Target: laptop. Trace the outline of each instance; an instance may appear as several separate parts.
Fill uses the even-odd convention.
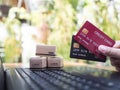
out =
[[[5,73],[3,67],[2,58],[0,56],[0,90],[5,90]]]
[[[39,69],[21,68],[15,68],[7,69],[6,72],[6,85],[7,89],[5,90],[120,90],[120,73],[115,71],[106,70],[95,68],[84,66],[66,66],[62,68],[59,68]],[[1,73],[2,75],[4,74],[2,73]],[[2,90],[1,88],[0,90]]]

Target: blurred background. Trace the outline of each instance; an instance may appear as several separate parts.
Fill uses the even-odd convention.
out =
[[[106,63],[94,62],[90,61],[73,59],[69,58],[70,48],[72,35],[77,33],[79,29],[86,20],[90,21],[113,39],[116,40],[120,40],[120,1],[118,0],[0,0],[0,54],[3,58],[4,62],[8,63],[12,63],[21,62],[25,63],[29,62],[29,58],[34,55],[35,55],[35,48],[36,44],[43,44],[56,45],[57,47],[57,55],[62,57],[63,59],[67,61],[71,61],[81,63],[86,63],[90,64],[101,65],[110,66],[110,63],[108,59]]]

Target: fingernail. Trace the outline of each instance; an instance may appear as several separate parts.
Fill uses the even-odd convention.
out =
[[[107,51],[107,47],[102,45],[101,44],[98,48],[99,51],[105,54]]]

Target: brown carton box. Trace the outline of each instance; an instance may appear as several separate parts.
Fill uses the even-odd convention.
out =
[[[63,67],[63,59],[59,57],[47,57],[47,67],[50,68],[48,67],[53,68],[51,67],[56,68],[54,67],[58,68]]]
[[[35,57],[31,57],[30,60],[30,68],[46,68],[47,64],[46,61],[46,57],[42,57],[36,56]]]
[[[41,56],[55,56],[56,54],[56,46],[48,45],[37,45],[36,48],[36,55]]]

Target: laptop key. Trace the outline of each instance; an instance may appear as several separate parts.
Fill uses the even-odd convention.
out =
[[[61,81],[61,77],[59,75],[59,78],[55,78],[51,76],[48,74],[47,74],[43,71],[39,72],[39,71],[34,72],[39,75],[41,75],[39,76],[45,79],[49,82],[56,86],[57,87],[61,90],[66,90],[66,88],[69,90],[75,90],[75,88],[71,86],[66,83]]]
[[[113,90],[119,90],[119,88],[116,88],[114,89],[115,85],[116,84],[112,81],[110,81],[106,79],[94,77],[87,75],[88,76],[84,75],[78,74],[80,75],[78,75],[66,72],[67,71],[59,70],[54,70],[56,69],[52,70],[53,69],[47,70],[35,70],[25,69],[21,69],[21,71],[22,71],[34,82],[38,85],[38,87],[42,88],[44,90],[49,90],[47,89],[52,90],[111,90],[115,89]]]
[[[53,72],[52,71],[44,71],[46,74],[52,75],[52,77],[55,77],[56,79],[58,78],[59,79],[63,82],[69,84],[70,86],[72,86],[77,89],[79,88],[83,90],[92,89],[92,87],[87,85],[86,83],[82,83],[81,85],[77,85],[82,82],[76,82],[75,80],[73,80],[70,78],[70,75],[68,75],[64,73],[64,75],[66,75],[69,76],[69,78],[66,77],[63,77],[64,76],[58,75],[56,73],[54,73],[54,71]],[[62,71],[57,72],[60,74],[60,72],[62,72]],[[61,77],[60,79],[59,77]],[[55,71],[56,72],[56,71]]]
[[[57,88],[55,88],[55,87],[51,85],[46,81],[42,78],[37,75],[30,70],[28,69],[23,69],[24,72],[35,82],[36,82],[37,85],[44,90],[49,90],[47,89],[52,90],[57,90]]]
[[[30,77],[29,77],[20,69],[16,69],[19,74],[23,77],[26,82],[31,88],[31,90],[41,90],[43,89],[39,87],[39,89],[36,85],[36,84],[31,81]]]
[[[70,78],[79,82],[81,82],[85,84],[87,84],[93,87],[94,88],[98,88],[100,90],[101,88],[101,90],[105,88],[106,89],[112,89],[110,88],[114,87],[114,83],[112,82],[107,81],[109,80],[105,80],[104,83],[102,82],[101,81],[102,80],[104,79],[102,77],[100,81],[100,79],[99,77],[99,79],[94,77],[88,77],[83,75],[77,76],[70,74],[72,73],[67,73],[63,71],[59,72],[60,71],[52,71],[55,72],[58,74],[60,74],[67,77],[71,77]]]

